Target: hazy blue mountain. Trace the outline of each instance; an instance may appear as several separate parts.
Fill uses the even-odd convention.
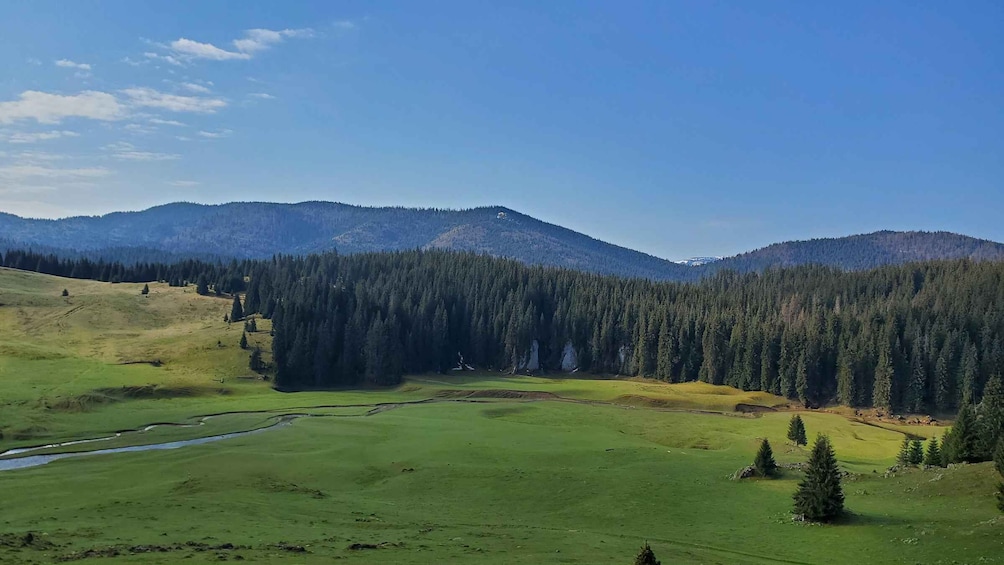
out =
[[[879,231],[874,233],[835,238],[825,238],[779,243],[718,261],[706,266],[705,271],[729,269],[745,272],[759,270],[770,267],[792,266],[812,263],[837,267],[850,270],[861,270],[883,265],[935,259],[945,259],[1004,260],[1004,244],[947,232],[906,231]]]
[[[0,212],[0,248],[31,246],[43,252],[64,250],[65,254],[123,260],[174,260],[180,258],[267,257],[276,254],[303,254],[335,250],[345,254],[377,251],[436,248],[471,251],[513,258],[527,263],[559,266],[591,272],[667,280],[693,280],[725,268],[741,271],[815,263],[850,269],[864,269],[886,264],[929,259],[971,258],[981,260],[1004,260],[1003,244],[945,232],[879,232],[855,236],[780,243],[746,253],[709,262],[703,257],[686,264],[679,264],[598,240],[503,207],[487,207],[464,210],[413,209],[396,207],[374,208],[326,202],[286,204],[252,202],[217,205],[173,203],[138,212],[118,212],[96,217],[77,217],[55,220],[26,219]]]
[[[277,253],[302,254],[335,250],[346,254],[376,251],[436,248],[465,250],[512,258],[531,264],[552,265],[599,273],[662,279],[680,279],[688,276],[686,267],[636,251],[609,244],[559,226],[543,222],[501,206],[459,210],[373,208],[326,202],[307,202],[296,204],[256,203],[233,203],[220,205],[170,204],[139,212],[120,212],[97,217],[76,217],[57,220],[26,219],[0,213],[0,239],[32,245],[81,251],[134,247],[201,256],[267,257]]]

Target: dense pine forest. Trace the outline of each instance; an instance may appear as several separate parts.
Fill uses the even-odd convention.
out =
[[[665,283],[600,276],[465,253],[422,251],[348,255],[333,254],[213,263],[189,261],[174,264],[140,263],[129,265],[60,258],[10,250],[1,257],[4,266],[78,278],[128,282],[166,281],[176,285],[194,285],[201,294],[244,294],[243,313],[273,319],[273,351],[277,388],[294,389],[398,383],[404,373],[453,370],[462,354],[466,366],[499,371],[534,370],[553,372],[575,368],[587,372],[646,376],[671,382],[698,381],[773,392],[813,406],[835,403],[905,412],[948,412],[980,401],[984,388],[1004,366],[1004,262],[934,261],[851,272],[813,265],[745,274],[723,272],[699,283]]]

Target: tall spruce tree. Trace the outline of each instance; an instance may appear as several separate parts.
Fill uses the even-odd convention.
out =
[[[892,393],[894,374],[894,369],[891,350],[889,345],[886,342],[881,348],[878,362],[875,369],[873,391],[873,404],[876,408],[880,408],[888,411],[892,409]]]
[[[948,463],[956,463],[963,462],[973,463],[981,461],[980,437],[973,405],[965,404],[960,410],[955,422],[950,431],[946,435],[942,448]]]
[[[1000,373],[994,373],[985,386],[982,400],[980,404],[978,417],[979,425],[981,457],[990,460],[998,443],[1004,436],[1004,387]]]
[[[777,472],[778,467],[774,459],[772,449],[768,440],[764,438],[756,455],[754,462],[754,467],[758,476],[763,477],[773,477]]]
[[[234,296],[231,313],[230,314],[230,322],[236,322],[244,318],[244,314],[243,309],[239,295],[235,293]]]
[[[938,438],[933,436],[929,441],[927,447],[924,460],[924,464],[928,466],[936,466],[940,467],[943,466],[943,460]]]
[[[788,429],[787,438],[792,441],[797,445],[807,445],[807,436],[805,427],[802,419],[799,414],[795,414],[790,420]]]
[[[661,565],[660,561],[656,557],[648,542],[646,542],[635,558],[634,565]]]
[[[203,273],[198,276],[197,283],[196,292],[200,295],[205,296],[209,294],[208,280],[207,276]]]
[[[827,437],[819,434],[814,444],[807,466],[806,474],[794,496],[794,512],[808,520],[814,521],[829,522],[839,517],[844,512],[844,496],[841,483],[841,475],[834,452]]]
[[[239,345],[241,349],[247,349],[248,347],[248,342],[246,333],[242,333],[242,336],[240,340]]]
[[[924,456],[923,442],[919,439],[914,439],[910,442],[909,453],[909,464],[914,465],[919,465],[923,462]]]
[[[897,457],[897,463],[900,465],[906,466],[911,464],[911,441],[909,437],[904,437],[899,451]]]
[[[150,291],[148,284],[144,284],[143,289],[142,287],[141,294],[144,295],[148,295]]]

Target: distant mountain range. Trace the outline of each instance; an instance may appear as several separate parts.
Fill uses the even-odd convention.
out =
[[[1003,260],[1003,244],[945,232],[883,232],[845,237],[780,243],[729,258],[697,257],[677,263],[615,245],[525,215],[504,207],[486,207],[463,210],[373,208],[326,202],[287,204],[253,202],[210,205],[183,203],[169,204],[138,212],[118,212],[96,217],[75,217],[56,220],[28,219],[0,212],[0,247],[24,247],[125,260],[175,259],[183,257],[255,258],[281,254],[305,254],[336,250],[343,254],[420,248],[462,250],[513,258],[526,263],[556,266],[598,273],[666,280],[694,280],[719,269],[750,270],[815,263],[850,269],[864,269],[886,264],[931,259],[971,258],[981,260]]]

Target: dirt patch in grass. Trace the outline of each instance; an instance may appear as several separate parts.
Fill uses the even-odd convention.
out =
[[[500,389],[480,389],[478,390],[442,390],[436,396],[440,398],[448,398],[452,399],[465,398],[508,399],[535,400],[555,400],[561,398],[553,393],[538,391],[524,391]]]
[[[671,401],[664,399],[658,399],[640,395],[622,395],[613,399],[611,403],[618,404],[622,404],[632,406],[638,406],[654,408],[680,408],[677,404]]]
[[[735,405],[734,411],[742,413],[753,414],[776,412],[777,410],[771,407],[751,404],[740,403]]]

